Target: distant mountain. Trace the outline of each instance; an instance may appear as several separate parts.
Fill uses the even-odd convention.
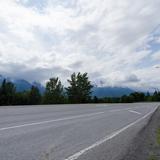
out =
[[[28,81],[21,79],[17,79],[10,82],[14,83],[15,87],[16,85],[16,89],[18,92],[22,92],[28,90],[32,87],[32,83],[31,85]]]
[[[129,95],[131,93],[135,92],[135,91],[129,88],[117,87],[96,87],[92,89],[94,90],[93,91],[92,95],[95,96],[99,97],[97,98],[108,97],[119,97],[125,95]]]
[[[37,82],[33,82],[32,85],[38,88],[41,93],[43,94],[45,92],[45,88],[42,84]]]
[[[39,92],[44,93],[45,90],[44,85],[43,87],[40,83],[36,82],[31,83],[23,79],[19,79],[8,77],[3,77],[1,74],[0,77],[0,85],[2,83],[5,78],[8,82],[11,82],[15,85],[16,89],[17,92],[21,92],[25,91],[30,90],[32,86],[38,87],[37,88],[41,91]]]

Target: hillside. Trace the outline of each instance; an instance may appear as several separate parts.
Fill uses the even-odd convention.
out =
[[[95,87],[97,88],[93,88],[93,96],[96,96],[100,98],[105,97],[119,97],[124,95],[128,95],[133,92],[135,91],[129,88],[117,87]]]

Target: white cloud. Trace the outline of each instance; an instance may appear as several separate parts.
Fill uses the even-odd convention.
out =
[[[160,51],[157,52],[152,55],[153,60],[160,60]]]
[[[10,66],[17,68],[16,63],[18,67],[25,65],[26,70],[29,70],[28,79],[33,80],[33,77],[29,78],[35,71],[38,68],[45,68],[46,74],[36,74],[35,80],[39,78],[43,82],[45,78],[47,79],[51,76],[52,68],[54,73],[55,66],[62,68],[60,76],[64,79],[69,76],[70,73],[76,71],[88,72],[94,82],[102,80],[106,82],[106,85],[124,85],[134,87],[143,87],[145,82],[150,87],[151,80],[145,74],[153,76],[157,73],[151,69],[157,62],[153,63],[158,53],[153,55],[154,58],[149,58],[154,51],[149,41],[154,38],[155,30],[160,23],[159,15],[160,5],[160,0],[135,0],[134,2],[127,0],[106,0],[102,1],[96,0],[73,0],[69,1],[61,0],[45,0],[45,6],[43,0],[33,2],[30,0],[2,0],[0,3],[0,63],[0,72],[10,74],[9,70]],[[133,75],[142,81],[138,81],[133,84],[129,82],[124,83],[125,78],[130,76]],[[155,79],[154,85],[160,86],[158,85],[159,79]],[[22,70],[22,77],[26,78],[25,74],[26,72]],[[3,63],[8,64],[3,67]],[[15,76],[20,75],[15,72]],[[65,69],[67,74],[64,74]]]

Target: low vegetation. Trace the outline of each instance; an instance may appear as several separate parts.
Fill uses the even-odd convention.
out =
[[[157,142],[160,147],[160,127],[157,131]]]
[[[45,93],[42,95],[37,87],[33,86],[31,88],[29,91],[21,92],[16,92],[16,89],[13,83],[9,82],[6,80],[3,81],[0,87],[0,105],[28,105],[49,104],[57,104],[78,103],[126,103],[139,102],[143,102],[160,101],[160,92],[154,91],[156,92],[152,95],[139,92],[132,93],[129,95],[125,95],[121,97],[112,97],[114,98],[108,97],[100,98],[96,97],[92,97],[92,89],[93,87],[90,80],[89,79],[87,73],[73,73],[70,78],[70,79],[67,80],[69,84],[69,86],[65,88],[62,84],[59,78],[57,77],[50,78],[50,79],[46,84],[46,86]]]
[[[147,160],[158,160],[159,158],[157,157],[159,157],[157,152],[159,149],[160,145],[160,128],[158,128],[156,134],[155,133],[156,137],[156,142],[157,144],[156,143],[152,149],[152,152],[155,154],[150,155],[149,159]],[[156,145],[158,144],[158,146]],[[158,149],[158,150],[157,150],[157,149]]]
[[[155,155],[151,155],[148,160],[158,160],[156,156]]]

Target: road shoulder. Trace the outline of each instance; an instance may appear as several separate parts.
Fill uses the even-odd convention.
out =
[[[160,160],[160,147],[159,140],[160,132],[159,134],[160,124],[160,106],[152,116],[149,121],[147,125],[143,127],[143,128],[137,135],[133,142],[129,148],[127,154],[120,160]]]

